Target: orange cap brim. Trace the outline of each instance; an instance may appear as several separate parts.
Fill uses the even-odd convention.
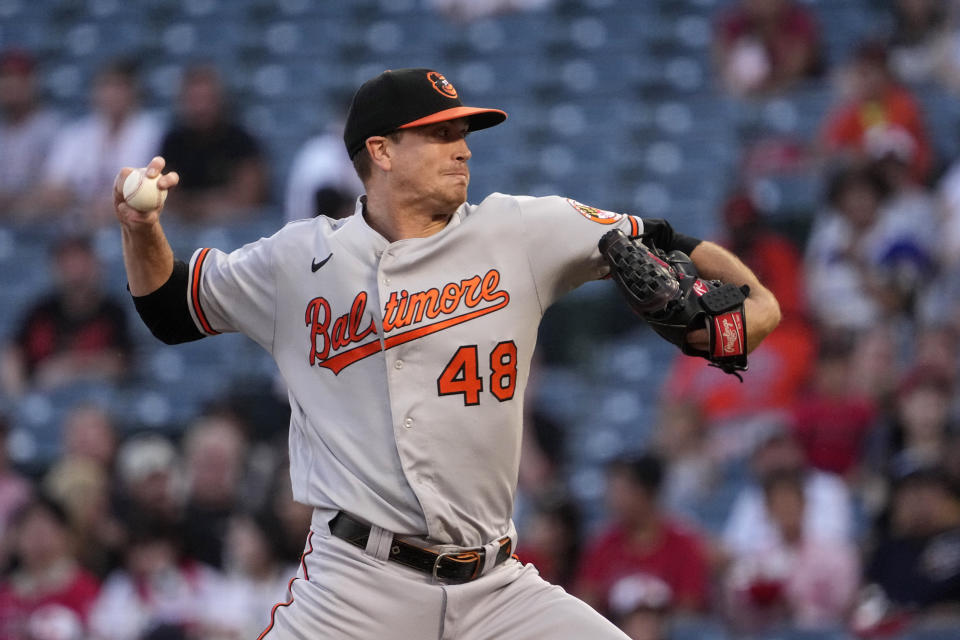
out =
[[[441,122],[462,118],[468,118],[470,122],[470,131],[491,127],[501,123],[507,118],[507,114],[502,110],[494,109],[459,106],[437,112],[398,127],[400,129],[416,127]]]

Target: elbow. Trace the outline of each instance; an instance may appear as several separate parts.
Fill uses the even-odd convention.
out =
[[[765,337],[774,331],[780,323],[782,319],[782,310],[775,296],[768,290],[764,290],[764,295],[762,295],[759,301],[762,310],[760,328],[761,338]]]
[[[771,333],[776,329],[782,318],[782,313],[778,302],[773,294],[764,288],[752,291],[745,304],[746,322],[748,329],[748,351],[752,351]]]
[[[782,311],[778,301],[772,294],[770,294],[771,306],[771,331],[775,329],[780,323],[782,319]]]

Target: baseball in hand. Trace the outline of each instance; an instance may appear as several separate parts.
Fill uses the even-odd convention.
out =
[[[148,212],[159,208],[163,204],[168,191],[157,188],[159,176],[152,178],[146,177],[146,168],[140,168],[132,171],[124,181],[122,192],[126,203],[133,208],[141,212]]]

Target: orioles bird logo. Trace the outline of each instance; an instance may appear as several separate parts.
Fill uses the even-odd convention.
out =
[[[427,77],[436,91],[442,95],[449,98],[457,98],[458,94],[455,88],[443,75],[434,71],[427,73]]]

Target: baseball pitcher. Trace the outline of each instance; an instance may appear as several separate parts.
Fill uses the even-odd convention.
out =
[[[668,339],[730,371],[746,367],[746,356],[780,321],[774,297],[737,258],[714,244],[677,233],[666,222],[609,212],[558,196],[536,198],[493,193],[477,204],[467,203],[470,152],[466,134],[500,124],[508,117],[501,110],[463,106],[456,87],[433,69],[403,69],[384,72],[361,86],[352,101],[343,139],[366,189],[352,216],[338,221],[322,217],[289,223],[273,235],[228,253],[202,247],[186,262],[175,260],[159,221],[161,208],[142,213],[127,205],[117,187],[115,198],[130,289],[140,316],[159,339],[173,344],[233,331],[243,332],[272,354],[289,388],[291,477],[295,499],[315,508],[298,574],[290,580],[288,598],[276,606],[261,639],[610,639],[627,637],[588,606],[540,578],[534,565],[521,565],[511,554],[518,544],[512,520],[521,442],[522,402],[541,315],[557,298],[586,281],[613,276],[637,311]],[[148,177],[161,175],[164,161],[156,157],[148,167]],[[177,174],[160,176],[160,189],[174,188]],[[132,169],[124,168],[116,178],[119,186]]]

